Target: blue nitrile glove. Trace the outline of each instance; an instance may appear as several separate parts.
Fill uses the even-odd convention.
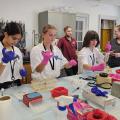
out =
[[[101,91],[100,88],[99,90],[97,86],[95,86],[91,88],[91,92],[95,94],[96,96],[100,96],[107,97],[108,92],[106,91]]]
[[[6,48],[3,48],[2,51],[3,56],[2,61],[4,63],[8,63],[10,61],[14,60],[15,56],[15,52],[11,51],[6,51]]]
[[[21,68],[19,72],[22,77],[25,77],[27,74],[27,72],[25,68],[22,68],[22,70]]]
[[[71,104],[69,104],[70,111],[71,109],[72,111],[75,116],[75,110],[72,102]]]

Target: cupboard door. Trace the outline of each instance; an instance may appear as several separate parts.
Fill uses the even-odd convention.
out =
[[[73,30],[73,35],[75,38],[75,33],[76,19],[76,14],[72,13],[67,13],[57,12],[49,11],[45,11],[40,13],[39,12],[38,21],[38,27],[39,27],[38,29],[40,34],[42,33],[42,29],[44,25],[49,24],[54,25],[57,29],[57,34],[56,38],[60,38],[60,37],[64,36],[64,27],[67,26],[71,26]]]
[[[56,37],[58,38],[62,36],[63,36],[63,17],[62,13],[56,12],[48,12],[48,24],[54,25],[57,29],[57,36]]]
[[[70,13],[63,13],[63,26],[62,24],[63,28],[66,26],[71,26],[72,27],[73,35],[74,39],[75,38],[75,34],[76,20],[76,14]]]
[[[75,38],[75,26],[76,22],[75,24],[76,20],[76,15],[75,14],[67,13],[53,12],[49,12],[48,15],[48,23],[54,25],[57,29],[58,33],[57,31],[57,38],[61,38],[60,37],[64,36],[64,27],[67,26],[71,26],[73,30],[73,35]]]

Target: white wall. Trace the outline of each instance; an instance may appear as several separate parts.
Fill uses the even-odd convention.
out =
[[[119,7],[117,7],[110,5],[99,5],[98,7],[98,3],[91,4],[89,3],[82,3],[85,1],[83,0],[47,0],[10,0],[2,0],[0,3],[0,18],[1,18],[5,20],[14,20],[19,21],[19,20],[25,23],[26,27],[26,35],[27,49],[31,49],[32,45],[32,31],[34,30],[38,31],[38,13],[41,11],[53,9],[59,8],[63,8],[65,9],[61,11],[66,11],[78,13],[85,13],[89,14],[89,29],[92,29],[98,31],[98,27],[99,15],[103,15],[110,16],[120,17],[119,11],[120,9]],[[80,1],[84,1],[82,2]],[[56,9],[58,10],[60,9]]]

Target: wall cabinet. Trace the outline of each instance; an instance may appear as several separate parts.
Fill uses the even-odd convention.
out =
[[[38,30],[40,34],[42,33],[42,29],[44,25],[49,24],[54,25],[57,29],[57,34],[56,38],[60,38],[60,37],[64,36],[64,30],[63,30],[65,26],[71,26],[72,28],[73,33],[73,37],[76,38],[77,42],[78,47],[77,45],[77,47],[79,51],[82,47],[83,40],[84,36],[88,29],[89,17],[89,15],[88,14],[78,13],[73,13],[61,12],[45,11],[44,12],[40,12],[38,18]]]
[[[55,37],[59,38],[63,36],[64,34],[64,30],[63,30],[66,25],[67,27],[67,25],[72,27],[73,31],[73,36],[75,37],[76,20],[76,14],[72,13],[67,13],[57,12],[47,11],[43,11],[45,12],[40,12],[38,18],[38,23],[39,27],[37,28],[40,30],[38,30],[40,34],[42,33],[42,29],[44,25],[49,24],[54,25],[57,29],[57,36]]]

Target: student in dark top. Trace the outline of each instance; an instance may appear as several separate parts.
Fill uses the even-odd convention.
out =
[[[115,30],[115,38],[110,41],[111,47],[111,51],[109,56],[108,65],[113,68],[113,67],[117,67],[120,66],[120,25],[118,25],[117,27],[116,25],[114,32]]]
[[[60,48],[64,56],[68,61],[73,59],[77,61],[77,54],[76,53],[77,49],[77,45],[76,38],[75,40],[72,36],[72,28],[70,26],[66,26],[64,29],[65,36],[59,39],[58,43],[58,47]],[[69,69],[65,69],[66,73],[68,76],[75,75],[77,74],[78,70],[78,65],[74,66],[73,67]]]

